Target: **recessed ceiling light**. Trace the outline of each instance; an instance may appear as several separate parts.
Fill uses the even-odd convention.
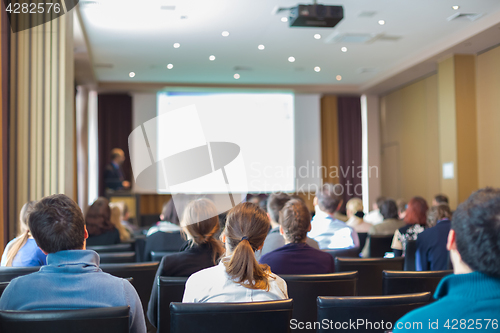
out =
[[[281,20],[281,22],[288,22],[288,18],[286,17],[282,17]]]
[[[337,75],[336,78],[337,82],[338,81],[342,80],[342,76],[341,75]]]
[[[385,25],[385,20],[379,20],[378,23],[380,25]]]
[[[264,50],[265,48],[266,47],[262,44],[258,45],[258,47],[259,50]]]
[[[229,36],[229,32],[227,31],[223,31],[222,34],[223,37],[225,37]]]
[[[217,58],[213,55],[210,55],[209,58],[210,61],[213,61]]]
[[[461,7],[457,5],[455,5],[451,7],[453,8],[451,9],[457,10]]]
[[[180,47],[180,43],[174,43],[173,46],[175,48],[179,48]]]
[[[342,46],[341,51],[345,53],[346,51],[347,53],[347,47],[343,47]]]
[[[321,70],[322,69],[318,66],[314,67],[314,69],[315,72],[320,72]]]
[[[233,77],[235,78],[233,79],[239,79],[240,78],[240,74],[236,73],[236,75],[235,73]]]
[[[318,40],[321,39],[321,35],[319,34],[314,34],[314,38]]]
[[[296,59],[292,56],[291,55],[288,59],[289,62],[295,62]]]
[[[167,69],[172,69],[174,67],[173,64],[168,64],[167,67]]]
[[[136,74],[134,73],[136,72],[130,72],[129,75],[130,78],[134,78]]]

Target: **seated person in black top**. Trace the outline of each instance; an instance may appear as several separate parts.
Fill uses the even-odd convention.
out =
[[[334,272],[334,264],[333,257],[329,254],[313,248],[306,243],[307,234],[311,229],[311,216],[307,207],[301,200],[296,199],[292,199],[285,204],[279,215],[280,231],[285,240],[285,245],[277,249],[262,256],[259,263],[270,265],[272,273],[279,274],[325,274]]]
[[[89,236],[87,240],[87,246],[111,245],[120,243],[120,236],[119,232],[111,222],[111,211],[108,199],[100,197],[90,206],[85,217],[85,221]]]
[[[428,224],[429,228],[419,234],[416,243],[416,271],[425,271],[429,270],[433,271],[442,270],[447,270],[449,262],[449,252],[446,247],[448,235],[451,228],[451,212],[449,206],[446,204],[439,204],[441,205],[431,207],[428,214]]]
[[[159,266],[154,282],[148,308],[147,316],[151,323],[156,327],[157,319],[157,307],[158,293],[157,280],[159,276],[188,277],[194,273],[217,264],[219,259],[225,251],[221,242],[213,236],[219,232],[219,220],[217,210],[213,202],[207,199],[198,199],[188,204],[185,208],[181,223],[182,230],[186,235],[189,241],[189,245],[184,251],[163,257]]]

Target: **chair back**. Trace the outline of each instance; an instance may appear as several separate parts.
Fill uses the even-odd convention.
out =
[[[359,247],[360,251],[363,250],[364,247],[366,243],[366,241],[368,234],[366,233],[358,233],[359,243],[360,243]]]
[[[0,297],[1,297],[6,287],[8,286],[9,282],[0,282]]]
[[[146,238],[145,243],[144,255],[145,255],[144,261],[152,261],[151,254],[152,251],[157,252],[161,251],[168,252],[179,252],[179,251],[186,241],[182,237],[180,231],[170,232],[163,232],[159,231],[152,234]]]
[[[408,240],[406,243],[404,266],[404,270],[407,271],[416,271],[416,264],[415,260],[416,256],[416,240]]]
[[[383,295],[391,295],[411,293],[428,292],[434,293],[438,285],[442,278],[453,273],[453,271],[447,270],[445,271],[383,271]]]
[[[89,250],[93,250],[99,254],[103,253],[116,252],[131,252],[135,250],[134,247],[135,243],[122,243],[118,244],[108,245],[92,246],[88,246],[87,249]]]
[[[170,304],[171,320],[171,333],[199,332],[202,327],[202,332],[227,332],[250,333],[287,333],[291,332],[290,321],[292,317],[292,312],[293,302],[291,298],[286,300],[259,302],[233,303],[179,303],[175,302]]]
[[[174,253],[178,253],[178,251],[152,251],[151,254],[151,261],[156,262],[160,262],[165,255],[174,254]]]
[[[160,276],[157,282],[158,286],[158,290],[157,319],[157,333],[170,333],[170,303],[175,302],[182,302],[186,282],[188,278],[186,277],[168,277]]]
[[[0,311],[0,332],[5,333],[36,333],[40,332],[63,333],[77,333],[81,332],[104,333],[129,333],[129,306],[123,306],[121,307],[96,308],[77,310],[25,311],[10,311],[8,310]]]
[[[136,261],[136,256],[135,252],[106,252],[104,253],[100,253],[99,255],[101,264],[120,263],[135,263]]]
[[[29,274],[36,272],[40,269],[40,266],[33,266],[29,267],[0,267],[0,282],[9,282],[13,279],[17,277]]]
[[[391,246],[393,238],[393,235],[370,235],[370,257],[375,258],[383,258],[386,252],[392,252]]]
[[[321,323],[325,319],[332,322],[335,326],[331,329],[321,326],[317,331],[318,333],[335,331],[340,333],[347,332],[384,332],[392,329],[396,321],[407,313],[428,303],[431,295],[428,293],[410,294],[391,296],[377,296],[363,297],[359,296],[351,297],[318,297],[317,305],[318,307],[318,314],[317,321]],[[356,323],[354,327],[348,323]],[[423,325],[428,324],[424,321]]]
[[[325,252],[330,254],[333,257],[334,261],[336,257],[338,257],[359,258],[360,249],[358,248],[353,248],[349,249],[328,249],[322,250]]]
[[[316,322],[317,314],[316,300],[318,296],[355,296],[356,292],[357,272],[347,272],[343,273],[326,274],[310,275],[280,275],[287,282],[288,296],[294,301],[293,318],[300,322]],[[301,331],[306,332],[309,330],[302,330]],[[314,329],[310,332],[316,332]]]
[[[396,258],[341,258],[337,257],[335,260],[335,264],[336,272],[345,272],[358,271],[358,280],[357,287],[358,295],[363,296],[378,295],[382,295],[382,272],[385,270],[402,270],[403,268],[404,258],[400,257]]]

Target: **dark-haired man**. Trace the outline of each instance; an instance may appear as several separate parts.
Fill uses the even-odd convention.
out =
[[[130,332],[137,333],[146,332],[145,320],[141,302],[134,288],[128,281],[103,272],[99,267],[99,256],[95,251],[85,250],[88,235],[84,222],[83,214],[75,202],[65,195],[60,194],[45,197],[36,204],[28,219],[30,231],[41,250],[47,255],[48,265],[44,266],[37,272],[24,276],[19,277],[11,281],[0,299],[0,310],[64,310],[107,307],[130,306]]]
[[[308,236],[318,242],[320,249],[346,249],[359,247],[359,238],[357,233],[343,222],[335,218],[335,213],[340,207],[342,203],[341,196],[343,192],[343,187],[339,184],[334,185],[326,183],[318,190],[314,199],[314,205],[319,208],[316,212],[311,224],[312,228]]]
[[[471,329],[496,332],[500,329],[500,201],[500,189],[485,188],[474,193],[458,207],[453,216],[447,244],[455,274],[443,278],[438,286],[434,295],[437,301],[427,306],[411,312],[399,320],[394,327],[394,331],[412,330],[411,323],[421,322],[418,332],[448,332],[454,329]]]
[[[449,205],[449,201],[447,196],[442,194],[439,194],[434,197],[432,202],[432,206],[437,206],[442,204]]]

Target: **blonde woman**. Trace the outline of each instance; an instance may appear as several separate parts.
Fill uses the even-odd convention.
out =
[[[26,266],[39,266],[46,265],[46,256],[37,245],[30,233],[27,223],[27,217],[32,210],[36,203],[34,200],[25,204],[21,209],[19,222],[20,234],[14,239],[8,243],[3,253],[1,261],[1,266],[25,267]]]
[[[353,228],[357,233],[367,233],[369,229],[370,229],[372,225],[368,223],[363,220],[364,213],[363,212],[363,204],[361,199],[357,198],[352,198],[347,202],[346,207],[346,212],[348,219],[346,223],[349,227]]]
[[[125,227],[122,223],[122,207],[123,206],[118,203],[110,203],[109,205],[111,210],[111,214],[110,219],[111,222],[115,227],[118,230],[120,238],[120,242],[127,242],[131,240],[131,235],[130,233]]]

